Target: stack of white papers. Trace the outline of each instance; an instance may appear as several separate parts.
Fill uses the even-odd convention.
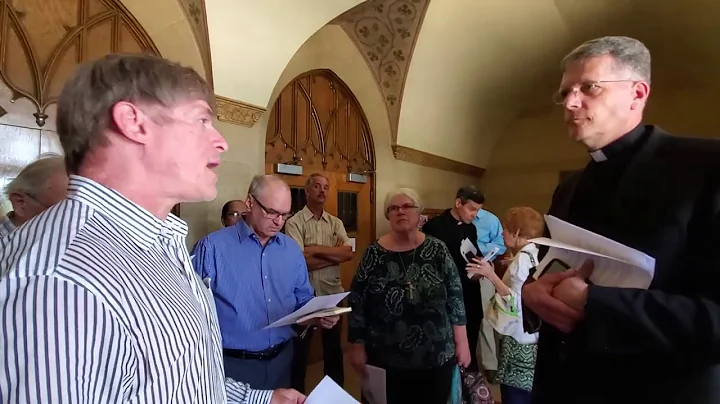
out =
[[[305,404],[361,404],[338,385],[330,377],[325,376],[306,399]]]
[[[337,305],[347,296],[349,295],[349,292],[340,293],[331,295],[315,297],[299,309],[296,311],[278,320],[263,328],[266,329],[295,324],[304,318],[313,318],[308,316],[316,313],[316,317],[322,317],[328,310],[335,309]],[[349,311],[346,309],[342,309],[331,315],[338,314]]]
[[[552,216],[546,215],[545,220],[551,235],[551,240],[545,237],[528,240],[536,244],[550,247],[548,252],[539,265],[534,277],[538,278],[553,259],[559,259],[574,268],[578,268],[586,261],[591,259],[594,263],[594,270],[589,279],[592,283],[601,286],[647,289],[653,280],[655,267],[655,259],[644,253],[592,232],[566,222]]]

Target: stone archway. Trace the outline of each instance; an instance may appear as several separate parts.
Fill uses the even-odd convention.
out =
[[[148,33],[119,0],[77,0],[73,1],[49,0],[42,3],[27,2],[16,4],[8,0],[0,0],[0,185],[4,185],[23,167],[43,153],[62,153],[55,129],[55,101],[67,78],[80,63],[111,53],[124,52],[145,52],[160,55],[158,48]],[[176,8],[181,8],[177,2],[172,2]]]
[[[342,220],[349,237],[354,241],[356,254],[353,260],[341,265],[341,279],[344,289],[348,288],[359,262],[362,251],[375,240],[375,199],[374,194],[375,146],[368,122],[363,111],[351,90],[335,73],[328,69],[318,69],[301,74],[285,86],[274,103],[270,113],[265,146],[265,173],[275,173],[275,164],[295,164],[303,167],[303,175],[281,175],[291,187],[294,213],[304,207],[304,188],[307,178],[313,173],[323,173],[329,180],[330,188],[324,209]],[[321,359],[320,338],[315,338],[310,353],[310,363]]]

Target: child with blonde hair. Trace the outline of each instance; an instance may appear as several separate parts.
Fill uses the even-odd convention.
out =
[[[538,335],[526,333],[523,328],[521,290],[532,269],[538,262],[538,247],[528,240],[542,236],[545,224],[541,214],[530,207],[515,207],[508,210],[505,218],[503,236],[506,247],[512,254],[512,260],[502,278],[496,274],[492,263],[486,263],[477,258],[467,266],[467,271],[472,274],[478,274],[490,280],[497,289],[485,314],[486,319],[502,336],[499,356],[498,379],[501,386],[502,404],[529,404],[536,359]]]

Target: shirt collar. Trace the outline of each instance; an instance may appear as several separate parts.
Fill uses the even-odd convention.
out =
[[[239,239],[241,243],[246,239],[250,237],[257,240],[257,237],[254,232],[247,223],[244,216],[242,219],[238,220],[235,226],[238,233]],[[268,243],[275,241],[282,246],[282,239],[276,235],[269,239]]]
[[[302,216],[301,216],[305,222],[309,221],[310,219],[314,217],[314,215],[307,205],[300,211]],[[321,217],[322,220],[324,220],[329,223],[330,222],[329,215],[326,211],[323,210]]]
[[[443,213],[442,215],[446,217],[446,220],[455,224],[456,225],[460,226],[466,224],[461,221],[457,219],[452,215],[451,210],[452,209],[446,209]]]
[[[527,252],[533,254],[537,256],[539,249],[535,243],[530,242],[530,243],[521,248],[520,252]]]
[[[187,236],[188,228],[185,222],[173,214],[169,214],[166,220],[161,220],[140,206],[131,201],[115,190],[98,183],[88,178],[76,175],[69,176],[67,199],[74,200],[90,206],[99,212],[109,220],[145,250],[150,249],[161,235],[172,236],[183,238]]]
[[[639,124],[638,126],[608,145],[598,150],[589,153],[592,159],[597,163],[612,159],[633,151],[640,145],[645,136],[648,131],[645,125]]]

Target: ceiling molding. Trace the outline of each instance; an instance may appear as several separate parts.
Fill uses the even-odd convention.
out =
[[[429,4],[430,0],[369,0],[351,9],[330,22],[341,27],[355,44],[363,56],[374,76],[384,99],[391,125],[391,139],[394,144],[397,139],[398,125],[405,82],[411,59],[421,26]]]
[[[205,71],[206,80],[213,89],[213,82],[212,63],[209,38],[205,0],[179,0],[188,22],[191,28],[201,55],[203,64]]]
[[[485,171],[484,168],[457,161],[400,145],[394,144],[392,147],[393,154],[396,159],[410,163],[427,167],[434,168],[459,174],[475,177],[481,179]]]
[[[228,98],[222,96],[216,95],[217,112],[216,115],[219,121],[247,127],[253,127],[255,123],[259,121],[263,113],[267,110],[261,107]]]

